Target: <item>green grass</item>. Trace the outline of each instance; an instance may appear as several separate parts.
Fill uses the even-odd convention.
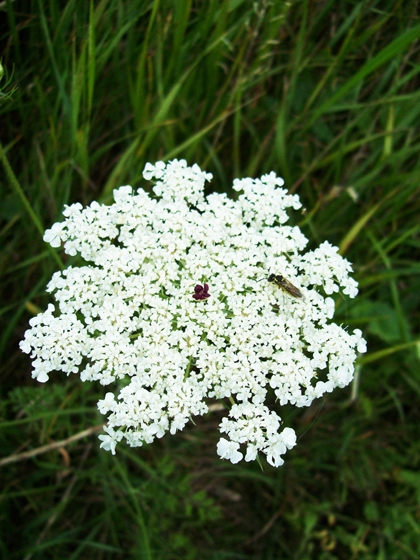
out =
[[[214,173],[212,189],[231,194],[233,177],[259,176],[272,170],[285,179],[287,188],[299,194],[306,209],[299,224],[314,246],[327,238],[353,263],[361,294],[353,301],[337,300],[337,321],[364,330],[369,352],[360,361],[357,378],[351,387],[333,394],[303,410],[285,409],[283,416],[296,426],[300,443],[286,455],[285,465],[278,469],[246,463],[234,466],[218,459],[215,450],[220,413],[213,412],[177,436],[167,436],[152,445],[133,450],[121,444],[115,457],[98,449],[97,432],[64,446],[0,467],[0,557],[11,559],[251,559],[283,560],[414,559],[420,557],[420,376],[419,372],[420,262],[420,19],[417,1],[275,1],[103,0],[96,2],[1,1],[0,45],[6,75],[0,84],[4,94],[17,86],[10,99],[0,99],[1,183],[1,373],[0,426],[1,458],[8,458],[73,436],[102,422],[95,405],[103,389],[59,374],[45,386],[30,379],[30,360],[17,348],[31,316],[48,305],[45,285],[66,256],[49,251],[40,233],[60,218],[64,203],[110,202],[113,188],[126,184],[145,186],[141,173],[146,162],[178,157]]]

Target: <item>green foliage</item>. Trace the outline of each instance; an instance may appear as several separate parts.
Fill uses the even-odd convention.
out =
[[[94,404],[107,391],[60,376],[43,387],[30,379],[30,360],[17,349],[30,317],[49,303],[45,287],[54,270],[73,261],[47,248],[40,233],[60,218],[64,203],[110,202],[112,189],[123,184],[145,186],[141,173],[146,162],[179,157],[214,174],[212,188],[229,194],[233,177],[258,176],[273,169],[302,200],[307,209],[299,224],[314,245],[328,238],[353,262],[361,293],[353,303],[337,297],[338,320],[363,330],[369,344],[353,387],[297,413],[290,411],[300,439],[279,470],[255,464],[232,465],[219,461],[215,452],[218,412],[196,420],[186,431],[140,449],[119,448],[116,457],[99,450],[96,436],[88,435],[70,444],[1,467],[0,558],[57,559],[227,559],[407,559],[420,557],[419,535],[420,385],[419,373],[420,241],[420,158],[419,17],[418,2],[326,0],[277,1],[105,0],[94,2],[24,0],[0,3],[3,78],[0,84],[1,236],[0,437],[3,459],[66,439],[103,421]]]

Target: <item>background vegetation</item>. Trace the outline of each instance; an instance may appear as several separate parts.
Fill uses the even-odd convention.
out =
[[[1,180],[1,328],[0,443],[3,462],[0,471],[0,558],[11,559],[299,559],[407,559],[420,557],[419,257],[420,175],[419,3],[412,0],[319,1],[183,0],[55,0],[0,1],[0,45],[6,74],[1,83],[4,96],[16,86],[13,96],[0,100]],[[214,173],[212,189],[229,193],[233,177],[258,176],[272,170],[285,178],[288,189],[299,194],[307,210],[298,223],[315,246],[327,238],[352,262],[361,290],[355,302],[337,298],[337,321],[364,330],[369,352],[360,361],[354,384],[302,410],[285,409],[282,416],[297,429],[299,441],[280,469],[219,461],[215,448],[220,411],[199,419],[185,431],[138,450],[121,445],[115,457],[98,449],[96,426],[102,421],[95,404],[105,389],[58,374],[45,386],[30,379],[31,361],[17,349],[30,318],[49,304],[44,287],[59,264],[39,233],[60,218],[64,203],[111,200],[112,189],[123,184],[146,186],[140,175],[146,163],[178,157]],[[51,446],[75,435],[74,441]]]

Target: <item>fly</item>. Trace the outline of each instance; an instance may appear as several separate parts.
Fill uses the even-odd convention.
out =
[[[282,275],[277,275],[272,273],[267,278],[268,282],[274,284],[293,297],[300,299],[304,299],[304,297],[300,290]]]

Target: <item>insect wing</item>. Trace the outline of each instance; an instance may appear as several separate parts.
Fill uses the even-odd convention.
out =
[[[281,277],[282,279],[280,283],[279,281],[279,286],[288,293],[292,296],[296,298],[303,298],[303,295],[297,287],[283,277]]]
[[[275,284],[286,292],[293,297],[303,299],[303,295],[297,287],[295,286],[283,276],[281,275],[269,274],[268,281]]]

